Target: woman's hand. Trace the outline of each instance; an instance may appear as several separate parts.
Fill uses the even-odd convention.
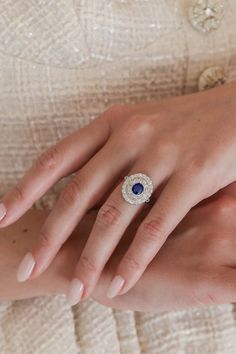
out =
[[[124,200],[121,193],[122,179],[126,174],[144,173],[151,177],[154,185],[156,201],[147,215],[139,225],[134,239],[118,265],[110,288],[108,292],[109,297],[126,293],[137,281],[170,234],[191,208],[199,202],[213,194],[236,179],[236,118],[236,103],[235,98],[236,82],[204,92],[167,99],[160,102],[114,107],[86,126],[62,140],[41,155],[22,179],[3,199],[1,227],[7,226],[16,220],[59,179],[78,170],[61,194],[55,206],[41,229],[39,242],[24,258],[19,268],[18,277],[20,281],[36,277],[48,267],[62,245],[86,212],[105,197],[87,242],[76,266],[68,295],[77,293],[77,299],[73,296],[74,301],[87,298],[92,292],[105,265],[131,221],[143,210],[143,205],[131,205]]]
[[[192,209],[169,238],[160,251],[154,258],[132,289],[123,295],[108,299],[106,295],[108,286],[119,263],[133,239],[140,223],[149,211],[144,211],[139,217],[130,224],[114,253],[104,268],[92,294],[93,298],[104,305],[119,309],[156,312],[164,310],[172,310],[201,305],[235,302],[236,298],[236,251],[235,233],[236,229],[235,215],[236,207],[236,182],[199,206]],[[38,242],[40,226],[46,219],[49,211],[30,210],[14,224],[5,229],[0,230],[0,248],[1,252],[0,263],[0,300],[19,299],[66,292],[70,280],[79,255],[80,255],[87,241],[97,215],[97,210],[91,211],[84,216],[70,237],[61,248],[46,271],[40,276],[28,282],[18,283],[15,276],[17,264],[24,253]]]
[[[125,234],[103,271],[92,296],[97,301],[104,305],[118,309],[155,312],[175,310],[204,305],[226,304],[236,302],[236,221],[235,217],[236,209],[236,182],[200,205],[191,210],[167,240],[161,249],[148,266],[133,288],[124,294],[110,299],[106,297],[106,292],[117,266],[124,255],[135,234],[135,230],[139,222],[133,222]]]

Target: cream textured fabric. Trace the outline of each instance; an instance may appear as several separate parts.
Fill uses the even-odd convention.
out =
[[[202,72],[212,66],[221,66],[227,73],[228,81],[236,80],[236,0],[224,1],[225,11],[220,29],[204,34],[194,29],[188,19],[188,8],[190,1],[157,0],[1,0],[0,5],[0,143],[0,190],[1,196],[22,176],[39,153],[55,143],[58,139],[87,124],[113,103],[126,102],[136,102],[198,91],[198,81]],[[109,309],[90,300],[72,309],[67,304],[63,295],[44,298],[38,298],[22,301],[5,302],[0,305],[0,354],[7,354],[121,354],[236,354],[236,314],[233,305],[216,306],[169,313],[151,314],[129,311],[120,311]],[[66,179],[54,187],[36,204],[35,208],[51,208]]]

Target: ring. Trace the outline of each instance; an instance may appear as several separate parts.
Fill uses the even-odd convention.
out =
[[[149,202],[153,191],[153,183],[150,177],[142,173],[138,173],[128,176],[124,176],[124,181],[122,185],[122,193],[123,197],[128,203],[133,204],[141,204],[147,202]]]

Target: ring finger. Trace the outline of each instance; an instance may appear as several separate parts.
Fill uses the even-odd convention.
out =
[[[76,304],[78,301],[83,300],[90,296],[106,263],[111,255],[126,229],[133,219],[141,209],[143,205],[131,205],[125,201],[121,194],[122,181],[115,189],[100,209],[90,235],[81,255],[67,294],[69,303],[72,305]],[[171,172],[173,165],[167,158],[159,159],[158,163],[153,172],[153,159],[150,155],[148,159],[147,155],[132,168],[133,173],[140,171],[148,176],[152,175],[154,190],[168,177]]]

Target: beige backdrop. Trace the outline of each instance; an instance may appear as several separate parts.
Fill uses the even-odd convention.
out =
[[[236,0],[224,1],[224,14],[217,29],[207,33],[195,28],[189,18],[188,11],[192,1],[153,0],[1,0],[0,5],[0,177],[0,190],[1,196],[21,177],[39,153],[56,142],[60,138],[88,123],[113,103],[124,102],[134,102],[184,94],[214,85],[217,80],[222,83],[225,76],[228,82],[236,79]],[[64,295],[20,301],[0,303],[0,354],[73,354],[77,353],[94,354],[200,354],[236,354],[236,328],[235,311],[233,305],[215,306],[156,315],[130,311],[119,311],[106,308],[90,300],[72,309],[67,305]],[[54,187],[36,204],[35,208],[51,208],[66,179]],[[216,5],[217,0],[210,0],[211,4]]]

